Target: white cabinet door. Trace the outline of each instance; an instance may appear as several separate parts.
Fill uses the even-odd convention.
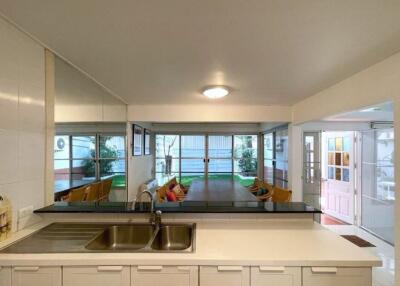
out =
[[[250,272],[249,267],[237,266],[200,266],[200,286],[250,286]]]
[[[11,267],[0,267],[0,285],[3,286],[11,286]]]
[[[325,267],[303,267],[303,286],[366,286],[372,286],[372,272],[371,268],[347,268]]]
[[[89,266],[77,267],[73,267],[63,267],[63,286],[126,286],[130,286],[130,266]]]
[[[131,275],[131,286],[198,286],[198,266],[132,266]]]
[[[275,286],[301,286],[301,267],[288,267],[266,266],[261,266],[257,267],[251,267],[251,286],[264,286],[268,285]]]
[[[61,286],[62,275],[61,271],[61,267],[13,267],[12,272],[12,286]]]

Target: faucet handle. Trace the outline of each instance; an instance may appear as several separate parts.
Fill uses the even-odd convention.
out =
[[[157,216],[161,216],[162,215],[162,211],[160,210],[156,210],[155,213]]]

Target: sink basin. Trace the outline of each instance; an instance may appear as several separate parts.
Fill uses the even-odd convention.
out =
[[[108,250],[112,251],[125,250],[139,250],[145,248],[153,236],[155,229],[152,225],[114,225],[106,229],[98,235],[86,245],[86,249],[91,250],[96,250],[101,251]]]
[[[159,230],[154,240],[151,245],[151,249],[158,251],[181,251],[185,250],[192,251],[193,249],[194,228],[193,225],[162,225]]]

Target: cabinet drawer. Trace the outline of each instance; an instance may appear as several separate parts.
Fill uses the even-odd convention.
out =
[[[62,275],[61,272],[61,267],[42,267],[31,266],[27,267],[13,267],[12,272],[12,285],[15,286],[61,286]]]
[[[250,271],[249,267],[237,266],[200,266],[200,286],[214,286],[216,285],[221,286],[250,286]]]
[[[5,286],[11,286],[11,267],[0,267],[0,285]]]
[[[173,266],[151,265],[140,265],[138,266],[132,266],[131,272],[132,286],[151,286],[155,285],[170,286],[198,286],[198,266]]]
[[[63,286],[111,286],[109,285],[118,286],[130,286],[130,266],[84,266],[82,267],[63,267]]]
[[[315,267],[303,267],[303,286],[366,286],[372,286],[372,272],[371,268],[357,268]]]
[[[251,286],[263,286],[267,285],[280,286],[301,286],[301,267],[293,267],[271,266],[260,266],[256,267],[251,267]]]

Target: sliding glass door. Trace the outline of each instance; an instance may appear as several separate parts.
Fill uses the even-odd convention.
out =
[[[371,232],[390,243],[394,245],[394,225],[395,221],[394,212],[395,195],[394,166],[394,129],[378,129],[362,132],[362,143],[361,190],[361,226]]]
[[[257,174],[257,135],[200,134],[200,135],[185,134],[179,135],[172,135],[156,134],[156,176],[160,183],[164,182],[174,176],[178,178],[182,184],[188,186],[195,179],[207,178],[212,179],[222,179],[222,178],[238,180],[242,185],[247,186],[253,183],[254,178]]]

